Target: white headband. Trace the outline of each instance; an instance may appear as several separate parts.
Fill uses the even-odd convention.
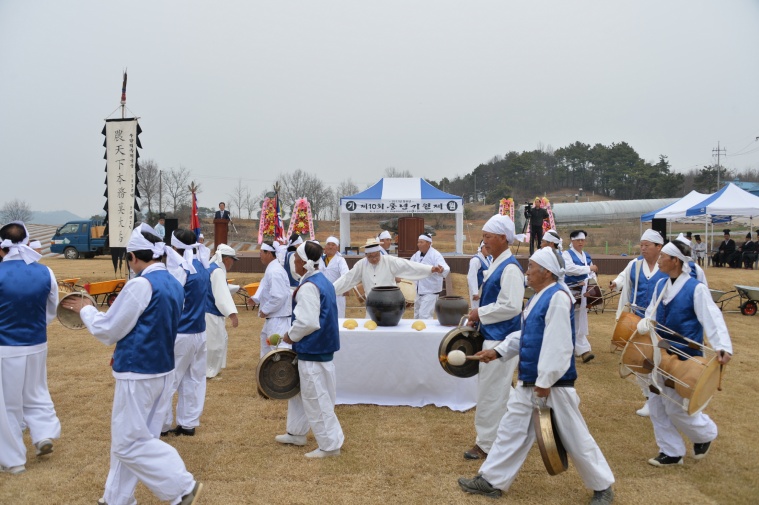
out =
[[[691,245],[691,241],[682,233],[680,233],[675,240],[679,241],[689,246]]]
[[[575,236],[570,238],[571,241],[578,240],[582,240],[586,239],[586,236],[582,231]]]
[[[432,243],[432,238],[424,234],[423,234],[418,237],[418,240],[422,240],[427,242]]]
[[[515,227],[513,222],[509,216],[499,215],[494,215],[486,222],[482,229],[485,232],[500,235],[505,235],[508,243],[513,243],[515,240],[524,241],[524,235],[520,234],[519,235],[515,234]]]
[[[390,239],[392,238],[390,233],[386,230],[384,230],[378,235],[378,239],[381,240],[386,239]]]
[[[538,250],[530,257],[530,260],[540,265],[548,270],[555,275],[560,278],[564,275],[564,270],[560,265],[558,259],[552,249],[546,247]]]
[[[21,221],[13,221],[5,225],[14,224],[22,226],[27,236],[18,243],[13,243],[10,239],[5,239],[0,243],[0,247],[5,248],[9,248],[9,251],[5,257],[6,259],[10,260],[17,257],[23,260],[27,265],[38,261],[41,257],[41,255],[28,245],[29,241],[29,234],[25,224]]]
[[[543,235],[542,239],[546,241],[546,242],[553,243],[557,245],[559,245],[561,241],[560,237],[559,237],[557,232],[554,230],[549,230]]]
[[[152,252],[152,258],[155,259],[162,257],[165,253],[166,247],[165,243],[161,241],[154,244],[148,241],[142,234],[142,232],[146,232],[158,236],[155,230],[147,224],[142,223],[133,230],[127,245],[127,252],[130,252],[146,250]]]
[[[200,245],[198,242],[191,245],[186,244],[182,242],[172,232],[170,244],[177,249],[182,249],[184,250],[181,262],[178,263],[186,270],[193,274],[198,273],[193,264],[193,250],[197,249]],[[169,267],[171,261],[171,266],[175,266],[173,263],[172,255],[167,256],[167,267]]]
[[[304,267],[308,274],[312,273],[315,269],[315,265],[314,261],[309,259],[307,256],[305,249],[306,244],[302,243],[296,250],[297,255],[304,261]]]
[[[276,250],[271,246],[265,243],[262,243],[260,247],[261,251],[269,251],[275,253],[276,253]]]
[[[331,236],[327,238],[325,242],[327,243],[331,243],[336,245],[339,246],[339,241],[336,237],[332,236]]]
[[[664,241],[660,233],[652,229],[647,229],[642,235],[640,239],[642,241],[648,241],[653,243],[663,245]]]
[[[220,266],[223,266],[223,256],[227,256],[231,257],[235,260],[237,260],[236,254],[235,250],[231,247],[225,244],[219,244],[215,254],[211,260],[213,262]]]
[[[682,261],[682,269],[683,273],[690,274],[691,271],[689,263],[691,259],[683,254],[671,241],[663,247],[661,252],[670,256],[678,258]]]
[[[299,245],[303,243],[303,241],[302,237],[298,236],[295,240],[289,243],[290,246],[294,246]]]

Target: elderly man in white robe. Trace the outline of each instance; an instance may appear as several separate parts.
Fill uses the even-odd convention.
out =
[[[234,328],[238,326],[237,310],[226,279],[226,272],[237,259],[235,250],[226,244],[219,244],[215,254],[211,259],[210,269],[211,289],[209,293],[206,308],[207,358],[207,365],[206,378],[215,378],[226,365],[228,337],[225,325],[226,317],[230,319]]]
[[[383,230],[377,237],[378,242],[379,242],[381,247],[380,251],[382,255],[389,254],[392,242],[392,237],[389,231]]]
[[[483,226],[483,241],[494,258],[490,268],[486,271],[480,293],[480,305],[470,311],[468,324],[472,326],[480,322],[480,332],[484,337],[483,349],[491,349],[497,346],[506,336],[519,328],[525,288],[522,268],[508,247],[517,240],[523,240],[524,236],[516,235],[513,221],[507,216],[494,215]],[[464,453],[464,458],[471,460],[484,459],[494,443],[499,423],[504,414],[511,390],[514,371],[517,365],[517,358],[498,362],[495,366],[479,366],[475,420],[476,439],[475,445]]]
[[[587,363],[596,357],[592,352],[590,343],[587,337],[589,333],[588,322],[587,298],[584,296],[588,288],[589,279],[595,278],[598,268],[592,261],[590,255],[583,251],[587,235],[584,230],[577,230],[570,233],[571,246],[569,250],[563,252],[565,267],[565,283],[580,293],[580,304],[575,306],[575,354],[582,359],[583,363]]]
[[[350,270],[345,259],[339,252],[339,241],[335,236],[331,236],[326,239],[324,247],[324,253],[320,261],[319,269],[328,280],[333,283]],[[345,318],[346,300],[345,294],[341,294],[336,296],[337,300],[338,318]]]
[[[367,296],[375,286],[396,286],[396,277],[412,280],[417,280],[425,278],[435,273],[443,273],[443,267],[439,265],[434,266],[416,263],[390,255],[382,255],[379,243],[370,239],[365,246],[365,257],[358,261],[349,272],[341,276],[334,284],[336,295],[342,294],[361,283]]]
[[[435,305],[443,286],[443,280],[450,272],[450,268],[443,257],[432,245],[432,239],[428,234],[423,234],[418,237],[418,251],[411,257],[410,261],[417,263],[430,265],[434,266],[439,265],[443,267],[443,272],[434,274],[416,282],[416,296],[414,306],[414,315],[415,319],[434,319]]]
[[[519,358],[520,362],[517,387],[509,398],[507,411],[500,422],[495,443],[476,476],[471,479],[461,478],[457,481],[464,492],[497,498],[510,488],[536,439],[532,418],[535,404],[540,401],[552,408],[553,414],[560,437],[585,486],[594,491],[590,505],[607,505],[613,502],[614,494],[611,487],[614,482],[613,474],[599,447],[591,435],[579,409],[580,400],[574,386],[577,375],[573,357],[573,299],[566,287],[557,282],[563,272],[554,253],[546,247],[537,251],[530,259],[526,276],[528,284],[535,292],[524,312],[522,328],[508,335],[505,340],[493,349],[484,349],[477,354],[487,366],[500,361]]]
[[[258,317],[265,319],[260,336],[260,357],[279,347],[291,347],[283,342],[273,345],[269,342],[269,337],[276,334],[282,337],[289,328],[292,309],[291,292],[287,275],[281,264],[277,261],[275,249],[271,243],[263,242],[260,248],[260,259],[265,268],[265,273],[253,298],[254,303],[259,306],[258,311]]]

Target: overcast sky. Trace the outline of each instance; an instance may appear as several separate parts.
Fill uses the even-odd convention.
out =
[[[40,212],[65,209],[86,217],[104,207],[103,120],[119,107],[122,68],[128,67],[127,106],[143,127],[141,159],[154,159],[162,169],[185,166],[203,187],[200,204],[213,207],[228,196],[239,177],[255,194],[272,185],[278,174],[303,168],[333,186],[350,177],[361,188],[376,181],[388,166],[433,180],[462,175],[498,154],[534,149],[540,144],[557,148],[579,140],[589,144],[627,141],[647,161],[666,154],[675,170],[682,171],[712,163],[718,140],[728,150],[722,164],[735,169],[759,168],[759,24],[759,0],[509,1],[367,1],[158,1],[0,0],[0,204],[19,197]]]

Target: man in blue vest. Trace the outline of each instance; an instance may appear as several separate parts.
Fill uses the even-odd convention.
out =
[[[656,285],[644,318],[638,324],[638,333],[648,334],[660,325],[698,344],[704,344],[704,334],[716,353],[716,358],[720,364],[725,365],[730,361],[733,352],[731,340],[721,312],[714,302],[707,287],[689,275],[690,247],[676,240],[665,245],[662,249],[659,261],[659,268],[667,277],[659,281]],[[685,434],[693,443],[694,460],[705,458],[718,432],[716,424],[703,411],[689,416],[686,410],[686,401],[673,387],[669,387],[655,371],[652,375],[655,387],[661,394],[651,394],[648,403],[656,441],[659,448],[659,454],[648,461],[651,465],[660,467],[682,464],[687,450],[680,433]],[[703,349],[693,346],[678,336],[662,333],[672,346],[672,350],[662,351],[656,346],[654,352],[668,352],[683,360],[688,356],[703,356]]]
[[[176,449],[160,440],[159,435],[170,404],[167,400],[173,383],[174,345],[183,308],[184,296],[182,284],[171,275],[162,261],[166,253],[165,245],[150,226],[143,224],[134,229],[127,245],[127,266],[138,275],[127,283],[108,312],[101,312],[85,298],[74,297],[64,300],[62,307],[79,313],[84,324],[95,337],[106,345],[116,345],[112,360],[113,375],[116,379],[111,430],[111,463],[104,494],[98,503],[112,505],[127,505],[135,503],[134,491],[138,482],[142,482],[160,500],[183,505],[194,505],[203,485],[193,479]]]
[[[483,349],[492,349],[502,341],[507,335],[520,328],[520,318],[524,294],[524,278],[521,267],[508,248],[517,238],[513,221],[507,216],[495,215],[489,219],[483,227],[483,242],[494,258],[491,265],[485,273],[480,293],[480,305],[470,310],[468,323],[471,327],[480,322],[479,330],[485,338]],[[474,460],[485,458],[495,440],[498,424],[506,409],[517,361],[516,356],[512,359],[501,361],[495,366],[479,365],[477,401],[475,416],[476,441],[474,446],[463,454],[466,459]]]
[[[291,327],[284,337],[285,342],[292,345],[297,355],[300,380],[300,393],[288,401],[287,433],[274,437],[278,443],[304,446],[309,428],[313,433],[319,448],[306,454],[306,458],[322,458],[339,456],[344,440],[344,435],[334,410],[336,394],[335,369],[332,356],[340,349],[336,296],[333,284],[317,269],[324,249],[317,243],[308,241],[299,246],[296,252],[295,267],[302,280],[293,297],[293,318]]]
[[[569,287],[576,291],[580,298],[580,304],[575,306],[575,354],[582,359],[583,363],[587,363],[595,358],[588,338],[589,330],[588,326],[587,299],[584,295],[587,291],[589,279],[595,277],[598,270],[597,266],[593,264],[590,256],[583,251],[587,235],[584,230],[576,230],[570,233],[571,246],[569,250],[563,252],[566,273],[565,282]]]
[[[41,255],[28,246],[29,235],[24,224],[18,221],[4,225],[0,230],[0,309],[0,472],[19,474],[25,471],[26,451],[23,434],[24,422],[28,427],[38,457],[53,452],[53,439],[60,438],[61,428],[48,388],[46,363],[47,353],[47,325],[55,318],[58,301],[58,287],[54,274],[49,268],[37,263]]]
[[[227,271],[237,261],[236,252],[233,248],[225,244],[218,244],[215,255],[210,259],[210,265],[209,269],[211,288],[208,292],[206,304],[206,317],[207,363],[206,378],[215,378],[226,365],[226,361],[228,342],[228,335],[225,325],[226,317],[230,319],[233,329],[239,324],[236,306],[230,292],[226,276]]]
[[[563,272],[555,255],[548,247],[537,251],[530,259],[526,276],[528,285],[536,292],[525,309],[521,329],[515,331],[496,347],[477,352],[483,363],[492,363],[519,358],[519,369],[517,386],[509,398],[507,411],[500,422],[495,443],[476,476],[471,479],[461,478],[457,481],[464,492],[496,498],[510,488],[536,439],[532,418],[535,403],[541,399],[551,408],[560,437],[585,486],[594,491],[591,505],[607,505],[613,502],[613,474],[600,449],[590,433],[578,407],[580,401],[573,384],[577,377],[573,355],[574,348],[573,299],[566,287],[557,282]]]
[[[659,280],[668,277],[665,273],[660,271],[658,267],[658,261],[664,240],[660,233],[652,229],[647,229],[640,238],[640,245],[641,255],[630,261],[626,267],[610,284],[610,288],[615,291],[621,291],[616,316],[617,322],[622,314],[626,309],[642,318],[650,302],[654,287]],[[648,401],[636,411],[637,415],[645,417],[649,415]],[[639,382],[643,396],[648,400],[649,392],[647,384]]]
[[[479,291],[484,280],[484,274],[490,266],[492,259],[486,245],[482,241],[477,252],[470,260],[467,276],[467,281],[470,298],[470,307],[473,308],[479,307],[479,302],[480,298]]]
[[[183,257],[183,262],[180,266],[184,279],[184,304],[174,348],[175,358],[174,383],[169,400],[171,402],[175,392],[179,393],[176,409],[176,427],[172,431],[173,411],[171,405],[162,430],[162,436],[171,431],[176,435],[194,436],[204,406],[206,390],[207,345],[206,338],[206,321],[205,316],[208,292],[210,291],[210,277],[208,260],[198,256],[199,244],[196,240],[195,233],[187,229],[177,229],[172,234],[171,245],[177,253]]]

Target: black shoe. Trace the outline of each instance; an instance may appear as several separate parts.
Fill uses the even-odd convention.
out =
[[[588,351],[589,352],[586,352],[581,355],[582,361],[583,363],[587,363],[595,358],[594,354],[592,352]]]
[[[708,454],[710,447],[711,442],[699,443],[694,443],[694,458],[698,460],[702,459]]]
[[[169,431],[164,431],[160,432],[160,437],[163,437],[161,438],[168,436],[169,433],[174,431],[172,430],[167,430]]]
[[[173,432],[176,436],[184,435],[187,436],[194,436],[195,434],[195,428],[184,428],[179,425],[177,425]]]
[[[476,443],[473,447],[464,453],[464,458],[468,460],[478,460],[482,459],[483,460],[487,458],[487,453],[482,450]]]
[[[462,490],[468,493],[483,495],[492,498],[498,498],[502,496],[502,491],[495,488],[480,475],[476,475],[473,479],[459,478],[458,483]]]
[[[613,502],[614,496],[613,489],[610,487],[606,489],[601,491],[594,491],[594,495],[590,502],[590,505],[609,505]]]
[[[654,466],[659,466],[659,467],[675,465],[683,465],[683,457],[675,457],[669,456],[663,453],[659,453],[657,457],[649,459],[648,463]]]

